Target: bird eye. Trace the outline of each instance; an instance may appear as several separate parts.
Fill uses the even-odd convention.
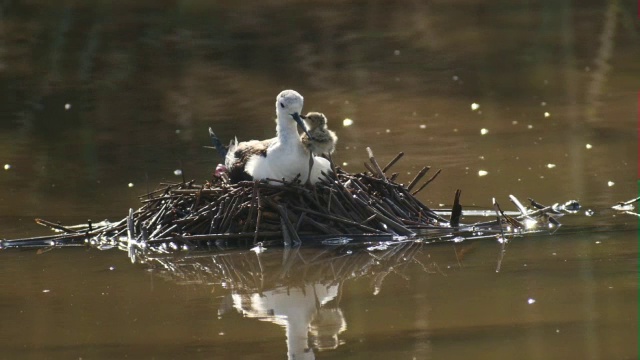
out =
[[[280,103],[280,107],[283,108],[285,107],[283,103],[281,101]]]

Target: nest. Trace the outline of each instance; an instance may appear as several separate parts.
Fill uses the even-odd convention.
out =
[[[288,245],[320,241],[324,244],[340,244],[359,239],[381,241],[427,237],[433,240],[453,241],[464,231],[472,232],[474,238],[476,230],[482,230],[483,236],[505,237],[504,224],[510,236],[522,234],[525,227],[519,220],[526,219],[559,225],[552,215],[554,208],[540,205],[531,200],[535,210],[529,211],[511,195],[511,199],[518,207],[521,215],[515,218],[504,213],[494,200],[496,220],[477,223],[464,227],[459,224],[462,211],[460,203],[460,189],[456,192],[449,219],[445,219],[414,197],[438,176],[439,171],[418,186],[430,168],[425,166],[408,185],[396,183],[397,173],[386,176],[390,169],[404,154],[399,154],[383,168],[379,165],[368,147],[369,159],[364,173],[352,174],[332,165],[332,173],[314,185],[306,185],[295,179],[291,182],[275,181],[248,181],[231,184],[221,176],[200,185],[194,181],[160,185],[159,189],[140,197],[142,206],[117,223],[105,222],[66,226],[39,219],[35,222],[63,233],[58,235],[14,240],[2,240],[0,248],[17,247],[56,247],[88,244],[103,249],[118,247],[128,250],[132,257],[141,249],[150,249],[160,253],[214,245],[220,250],[225,244],[242,245],[277,242]]]

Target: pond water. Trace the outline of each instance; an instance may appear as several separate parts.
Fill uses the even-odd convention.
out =
[[[132,264],[125,251],[69,247],[40,253],[33,249],[0,251],[1,359],[215,358],[497,359],[636,359],[638,352],[638,216],[610,209],[615,203],[637,197],[639,30],[636,3],[615,1],[456,2],[268,1],[232,2],[179,1],[95,2],[91,4],[37,1],[2,1],[0,13],[0,238],[8,239],[49,234],[32,220],[37,217],[69,224],[121,218],[138,205],[137,196],[163,181],[180,181],[174,170],[182,169],[185,177],[204,183],[220,160],[210,148],[207,129],[210,125],[223,140],[273,137],[273,100],[280,90],[294,88],[305,96],[305,111],[323,111],[340,138],[334,158],[346,171],[362,172],[368,145],[384,164],[402,150],[406,156],[394,167],[406,184],[425,164],[444,171],[418,197],[432,208],[450,208],[456,190],[461,188],[463,209],[489,209],[495,197],[505,210],[515,210],[507,195],[548,204],[579,200],[581,212],[558,219],[564,224],[558,231],[513,239],[500,260],[501,245],[494,239],[435,244],[415,243],[372,249],[365,246],[304,247],[300,249],[195,254],[191,257],[160,257]]]

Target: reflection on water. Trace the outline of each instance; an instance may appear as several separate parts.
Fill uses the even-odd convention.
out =
[[[370,279],[374,295],[379,293],[387,276],[392,273],[401,274],[409,263],[418,263],[427,274],[439,271],[437,263],[423,264],[415,255],[426,250],[423,243],[407,242],[398,245],[365,247],[341,246],[318,249],[299,247],[285,250],[233,251],[225,254],[207,253],[195,253],[177,257],[173,255],[153,255],[144,259],[158,274],[181,284],[219,286],[228,290],[230,294],[225,296],[220,308],[219,315],[235,309],[248,318],[255,318],[279,325],[285,330],[288,359],[315,359],[314,350],[336,349],[341,343],[338,336],[348,328],[340,305],[344,284],[356,279],[365,278]]]

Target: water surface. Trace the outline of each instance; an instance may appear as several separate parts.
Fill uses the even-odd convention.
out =
[[[207,148],[209,125],[223,138],[264,138],[274,135],[273,99],[280,90],[293,87],[305,96],[305,111],[323,111],[340,138],[334,158],[348,171],[360,171],[369,145],[383,164],[402,150],[407,155],[394,168],[406,184],[425,164],[444,171],[419,197],[432,208],[450,207],[456,189],[461,189],[464,209],[490,208],[493,196],[510,211],[509,194],[550,204],[576,198],[585,206],[580,213],[560,219],[565,224],[556,234],[517,238],[508,245],[499,273],[495,272],[501,245],[492,239],[440,245],[415,244],[401,248],[400,256],[359,247],[304,248],[293,254],[274,247],[259,256],[252,252],[131,264],[124,251],[77,248],[54,250],[38,255],[32,250],[2,252],[0,358],[287,358],[426,358],[629,359],[637,357],[637,217],[608,210],[616,202],[637,197],[637,79],[640,74],[637,10],[632,3],[613,1],[527,1],[486,3],[472,0],[453,5],[446,1],[416,2],[221,2],[214,4],[197,1],[76,4],[72,2],[15,1],[0,6],[0,238],[16,238],[49,233],[32,222],[35,216],[68,224],[124,217],[130,207],[138,207],[137,196],[163,180],[180,181],[173,171],[182,168],[186,178],[204,182],[220,160]],[[206,271],[232,261],[235,274]],[[285,318],[279,309],[300,311]]]

